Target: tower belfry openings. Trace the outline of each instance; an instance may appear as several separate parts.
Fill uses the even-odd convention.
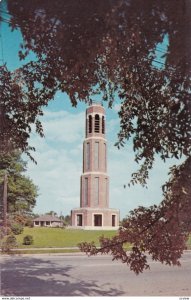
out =
[[[82,227],[85,229],[107,228],[114,227],[118,228],[119,220],[119,210],[109,208],[109,177],[107,173],[107,141],[105,135],[106,130],[105,129],[106,122],[105,121],[105,111],[102,105],[94,103],[86,109],[86,121],[85,138],[83,144],[83,172],[81,176],[80,197],[80,208],[74,209],[72,211],[72,226]]]

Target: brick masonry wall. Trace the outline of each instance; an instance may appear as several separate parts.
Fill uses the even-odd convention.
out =
[[[105,138],[105,128],[106,124],[105,119],[105,111],[102,105],[95,104],[86,109],[86,120],[85,139],[83,145],[83,171],[80,182],[80,208],[72,210],[72,225],[77,227],[77,215],[82,215],[82,226],[89,227],[95,227],[95,224],[101,223],[102,227],[112,227],[112,215],[115,216],[115,227],[117,227],[119,223],[119,210],[109,208],[109,177],[107,174],[107,142]]]

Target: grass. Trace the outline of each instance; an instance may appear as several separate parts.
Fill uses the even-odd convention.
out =
[[[191,233],[187,242],[187,249],[190,250],[191,250]]]
[[[81,253],[81,251],[77,249],[63,249],[65,248],[61,249],[47,249],[43,250],[38,248],[34,249],[30,249],[30,248],[28,249],[24,249],[20,250],[12,249],[10,253],[8,254],[54,254],[71,253]]]
[[[23,250],[17,250],[11,251],[15,254],[19,254],[48,253],[66,253],[79,252],[79,248],[69,249],[65,249],[64,248],[77,247],[78,243],[86,241],[86,242],[90,242],[94,241],[97,247],[99,244],[99,237],[103,235],[108,238],[115,235],[116,231],[96,231],[74,230],[70,229],[70,230],[58,228],[44,228],[46,227],[38,228],[31,228],[25,227],[22,234],[16,236],[19,249],[20,248]],[[32,235],[34,240],[33,245],[23,245],[23,238],[27,235]],[[187,249],[191,251],[191,234],[187,242]],[[130,245],[127,245],[126,250],[130,250]],[[40,248],[50,248],[41,250]],[[63,249],[53,249],[55,248],[63,248]]]
[[[44,228],[46,227],[38,228],[31,228],[25,227],[22,234],[16,236],[18,244],[18,248],[26,249],[35,248],[56,248],[73,247],[77,247],[78,243],[85,241],[90,242],[94,241],[96,245],[99,245],[99,237],[103,235],[106,237],[111,237],[115,235],[116,231],[92,231],[78,230],[74,230],[70,229],[70,230],[58,228]],[[34,241],[33,245],[23,245],[23,238],[27,235],[32,235]]]

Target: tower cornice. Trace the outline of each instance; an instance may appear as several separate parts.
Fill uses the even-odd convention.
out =
[[[88,171],[90,172],[85,172],[81,175],[83,176],[94,175],[103,175],[108,178],[109,178],[108,174],[106,172],[96,171]]]
[[[107,142],[107,140],[103,137],[99,135],[97,136],[90,136],[84,139],[84,141],[95,140],[104,140],[102,141]]]

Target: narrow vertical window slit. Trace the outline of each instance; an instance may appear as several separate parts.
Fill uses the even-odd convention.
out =
[[[95,132],[98,133],[99,133],[100,129],[100,118],[98,114],[96,114],[95,117]]]

